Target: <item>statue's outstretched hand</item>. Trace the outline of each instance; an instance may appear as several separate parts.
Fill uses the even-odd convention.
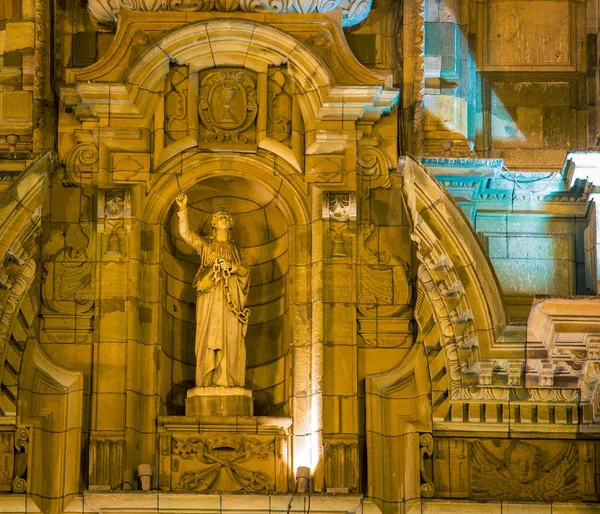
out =
[[[176,197],[176,202],[178,206],[180,211],[182,211],[187,208],[187,203],[188,199],[186,194],[181,194],[180,195]]]

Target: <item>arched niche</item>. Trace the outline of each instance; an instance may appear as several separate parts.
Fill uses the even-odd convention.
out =
[[[296,386],[290,382],[292,367],[304,369],[305,376],[310,376],[311,362],[309,353],[295,351],[293,346],[307,345],[310,332],[310,320],[306,313],[311,302],[307,265],[310,260],[308,198],[302,190],[294,172],[284,163],[275,164],[271,156],[251,154],[194,154],[178,156],[156,170],[158,177],[146,199],[144,218],[145,229],[142,279],[147,285],[141,299],[144,318],[156,331],[160,357],[157,366],[157,391],[161,401],[159,414],[181,414],[186,389],[193,386],[194,373],[195,295],[191,282],[198,268],[198,257],[181,239],[178,232],[175,199],[181,190],[189,196],[190,225],[200,233],[210,234],[209,215],[220,207],[227,209],[234,217],[233,239],[239,243],[250,267],[251,289],[247,306],[251,308],[250,325],[246,339],[247,355],[247,386],[254,391],[255,415],[292,416],[304,398],[292,400]],[[310,419],[294,419],[295,426],[306,433]],[[143,329],[147,341],[151,342],[151,333]],[[299,319],[305,320],[302,327],[293,322]]]
[[[222,206],[233,216],[232,239],[240,245],[250,271],[250,290],[246,306],[251,311],[246,338],[246,387],[253,390],[255,415],[286,415],[289,398],[285,371],[289,366],[291,335],[290,310],[290,228],[284,214],[277,205],[277,193],[269,190],[264,185],[245,176],[229,172],[225,169],[221,174],[204,178],[186,190],[190,225],[195,231],[204,235],[211,235],[210,216]],[[196,293],[191,284],[198,268],[199,261],[195,251],[184,242],[179,234],[177,208],[170,210],[166,221],[161,260],[164,280],[164,292],[162,329],[161,396],[169,414],[184,414],[185,388],[194,386],[195,362],[195,311]]]

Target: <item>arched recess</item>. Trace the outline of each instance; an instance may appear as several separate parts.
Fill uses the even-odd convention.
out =
[[[289,389],[285,383],[291,378],[284,372],[288,368],[291,338],[291,280],[290,265],[295,257],[292,245],[293,220],[288,220],[279,208],[277,192],[266,188],[261,182],[224,168],[217,174],[204,178],[186,190],[190,225],[195,231],[205,235],[210,235],[210,216],[220,208],[225,208],[233,217],[232,239],[238,243],[249,266],[250,286],[247,307],[251,310],[246,337],[246,387],[253,390],[255,415],[288,415]],[[198,267],[198,256],[182,239],[179,233],[176,210],[172,209],[166,222],[162,256],[164,282],[162,354],[165,360],[161,365],[161,402],[166,404],[168,414],[184,415],[184,390],[195,385],[195,311],[196,293],[191,284]]]
[[[221,205],[227,209],[229,203],[238,224],[239,243],[244,247],[257,288],[250,300],[256,302],[250,322],[256,328],[250,329],[247,344],[250,367],[248,378],[269,397],[258,399],[259,409],[265,408],[267,413],[294,417],[293,432],[297,437],[294,454],[304,445],[305,452],[320,451],[320,417],[313,414],[320,409],[320,374],[314,370],[322,361],[319,357],[319,347],[312,348],[313,331],[311,316],[312,300],[310,270],[312,259],[308,195],[300,189],[293,170],[283,161],[277,162],[269,154],[208,154],[193,153],[170,161],[157,170],[160,177],[149,192],[143,217],[144,228],[141,282],[146,285],[140,300],[140,309],[146,313],[141,331],[146,343],[165,345],[163,359],[166,366],[158,365],[154,393],[159,401],[165,402],[167,395],[178,381],[174,379],[172,361],[176,355],[165,340],[169,327],[163,324],[174,322],[173,310],[187,309],[186,318],[180,317],[188,326],[178,333],[186,334],[187,354],[179,372],[192,378],[193,352],[193,337],[195,309],[189,305],[196,300],[189,284],[197,267],[197,260],[177,239],[173,218],[175,198],[181,191],[188,193],[195,213],[191,213],[199,230],[210,209]],[[259,231],[273,230],[272,238],[268,233],[247,235],[257,216],[269,221],[257,223]],[[273,363],[265,360],[266,350],[272,344],[277,346]],[[273,402],[271,406],[260,406],[260,401]],[[157,413],[168,414],[166,404]],[[167,274],[165,263],[175,271]],[[255,345],[258,349],[254,356],[250,345]],[[255,213],[248,212],[251,205],[256,206]],[[275,325],[268,322],[280,317]]]

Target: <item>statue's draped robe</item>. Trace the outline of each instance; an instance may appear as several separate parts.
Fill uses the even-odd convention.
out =
[[[187,208],[179,213],[179,230],[182,237],[200,255],[200,266],[192,284],[197,292],[195,353],[196,357],[196,387],[244,387],[246,355],[244,340],[247,325],[243,323],[228,305],[225,290],[226,279],[225,272],[221,270],[216,271],[214,266],[217,259],[223,259],[231,263],[232,267],[229,278],[229,296],[238,312],[242,312],[248,295],[249,283],[248,269],[236,244],[231,241],[221,243],[210,237],[203,237],[192,231],[189,226]]]

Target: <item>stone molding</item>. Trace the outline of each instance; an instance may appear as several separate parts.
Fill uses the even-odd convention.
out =
[[[295,495],[292,505],[292,509],[288,509],[292,495],[215,494],[205,495],[178,493],[151,492],[139,494],[115,493],[86,493],[75,498],[65,508],[65,513],[105,513],[117,514],[129,512],[157,512],[157,507],[162,512],[220,512],[224,513],[257,512],[301,512],[304,504],[305,495]],[[333,513],[379,514],[381,512],[371,500],[355,495],[338,495],[334,496],[312,496],[311,501],[311,512],[327,514]]]
[[[123,12],[162,12],[166,11],[187,13],[200,12],[214,12],[225,13],[236,12],[264,14],[262,13],[277,14],[295,13],[303,15],[317,13],[329,13],[337,9],[341,10],[342,27],[351,27],[360,23],[366,19],[371,10],[372,0],[222,0],[189,0],[185,2],[177,0],[88,0],[88,10],[92,19],[102,24],[112,25],[118,22]]]

